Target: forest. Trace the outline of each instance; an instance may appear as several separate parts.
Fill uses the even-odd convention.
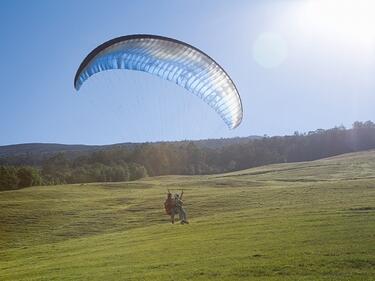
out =
[[[82,153],[69,154],[64,152],[59,152],[48,157],[32,154],[21,156],[9,156],[0,158],[0,190],[14,189],[36,185],[48,185],[70,183],[106,182],[129,181],[149,176],[170,175],[195,175],[220,173],[234,171],[268,164],[309,161],[345,153],[371,149],[375,149],[375,124],[371,121],[362,122],[356,121],[350,129],[340,126],[325,130],[321,129],[304,133],[295,132],[293,135],[255,138],[250,138],[245,141],[226,141],[224,145],[216,145],[214,140],[210,140],[210,145],[202,145],[202,141],[191,141],[150,143],[128,146],[118,146]]]

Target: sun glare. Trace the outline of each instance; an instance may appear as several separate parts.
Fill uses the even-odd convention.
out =
[[[355,47],[356,51],[361,51],[365,49],[373,51],[375,43],[375,0],[308,0],[301,3],[298,10],[299,20],[302,28],[307,29],[311,36],[319,35],[323,40],[340,44],[340,46],[345,46],[351,48]]]
[[[286,59],[287,55],[287,46],[286,42],[281,35],[274,33],[266,32],[261,34],[260,34],[254,43],[253,50],[253,56],[256,62],[261,66],[265,68],[275,68],[282,64],[285,59]]]

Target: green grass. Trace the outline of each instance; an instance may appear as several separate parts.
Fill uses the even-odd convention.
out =
[[[0,192],[0,280],[315,280],[374,280],[375,272],[375,150],[310,162],[272,165],[222,175],[204,176],[171,176],[151,178],[130,183],[70,185],[27,188],[23,190]],[[191,224],[187,225],[171,225],[162,207],[167,188],[185,190],[185,201]]]

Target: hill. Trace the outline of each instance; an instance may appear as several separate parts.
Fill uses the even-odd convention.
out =
[[[375,249],[374,240],[375,218],[375,150],[364,152],[354,153],[308,162],[270,165],[226,174],[203,176],[165,176],[148,178],[134,182],[89,184],[34,187],[0,193],[0,206],[2,213],[0,224],[0,275],[3,280],[315,280],[372,280],[375,273]],[[186,208],[190,217],[190,225],[170,225],[162,207],[167,188],[185,190]]]
[[[192,144],[198,149],[203,151],[208,150],[217,150],[234,145],[238,145],[245,144],[252,140],[257,140],[262,138],[257,136],[248,136],[250,137],[219,139],[209,139],[190,141],[172,141],[145,143],[122,143],[106,145],[75,145],[47,143],[30,143],[10,145],[0,146],[0,169],[2,165],[11,166],[31,166],[40,169],[48,160],[52,159],[57,155],[62,154],[66,160],[72,162],[76,160],[79,162],[84,158],[90,158],[96,153],[112,153],[117,154],[120,150],[124,153],[129,153],[134,152],[137,147],[140,151],[144,146],[155,148],[162,147],[168,147],[173,149],[177,147],[183,147]],[[54,182],[61,182],[56,175],[48,175],[47,178],[54,178]],[[62,183],[76,183],[81,181],[64,179]],[[129,162],[130,159],[122,159],[121,162]],[[185,163],[185,167],[189,167],[189,163]],[[92,171],[89,173],[93,174],[96,172]],[[157,155],[152,156],[157,157]]]
[[[106,145],[91,145],[73,144],[41,143],[31,143],[8,145],[0,146],[0,158],[7,158],[25,156],[50,156],[62,152],[73,156],[79,156],[88,152],[118,148],[126,148],[131,149],[144,143],[128,143],[122,143]],[[220,148],[227,145],[246,143],[250,140],[259,139],[262,137],[256,136],[251,136],[245,137],[215,139],[198,140],[190,141],[202,148]],[[191,142],[189,141],[169,141],[167,142],[155,142],[152,144],[169,143],[180,143]]]
[[[53,155],[61,152],[69,154],[75,154],[80,155],[86,152],[90,152],[114,147],[119,146],[127,147],[131,147],[136,144],[128,143],[109,145],[73,145],[49,143],[26,143],[24,144],[20,144],[0,146],[0,158],[7,158],[25,156],[44,157]]]
[[[3,154],[9,157],[0,157],[0,190],[10,190],[34,185],[67,184],[97,182],[120,182],[138,179],[147,176],[176,175],[193,175],[216,174],[247,169],[275,163],[286,163],[310,161],[347,153],[375,149],[375,123],[367,121],[365,122],[355,122],[350,130],[342,126],[326,130],[321,129],[301,134],[297,132],[292,136],[274,137],[255,137],[191,141],[134,144],[128,143],[105,146],[69,146],[54,144],[49,145],[37,144],[3,147]]]

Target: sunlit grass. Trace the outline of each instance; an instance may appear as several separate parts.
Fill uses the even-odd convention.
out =
[[[170,176],[146,179],[138,182],[111,184],[94,184],[36,187],[0,193],[1,218],[0,223],[0,280],[371,280],[375,273],[375,152],[365,152],[311,162],[273,165],[223,175],[205,176]],[[162,207],[167,188],[185,190],[186,208],[190,217],[191,225],[171,225]]]

